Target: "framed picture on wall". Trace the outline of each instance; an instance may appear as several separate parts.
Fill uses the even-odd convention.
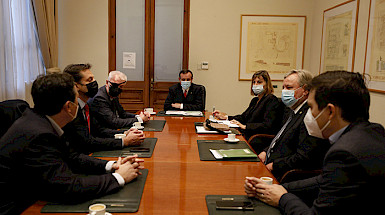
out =
[[[323,20],[321,51],[319,74],[327,71],[340,70],[354,71],[354,62],[356,38],[358,17],[359,0],[351,0],[335,6],[324,11]]]
[[[306,22],[306,16],[264,15],[241,15],[240,46],[239,69],[239,81],[250,81],[252,76],[256,71],[265,70],[269,72],[272,80],[283,80],[284,75],[292,69],[303,69],[303,57],[305,40]]]
[[[365,61],[364,74],[369,76],[368,87],[370,91],[385,93],[385,0],[371,0],[370,6],[368,26],[366,50]]]

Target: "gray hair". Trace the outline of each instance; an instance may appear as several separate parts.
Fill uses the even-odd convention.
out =
[[[108,81],[120,79],[120,80],[127,81],[127,76],[123,73],[119,71],[112,71],[109,73],[108,80]]]
[[[284,78],[288,77],[288,76],[293,74],[297,74],[299,78],[299,85],[304,88],[304,89],[309,91],[310,89],[309,85],[312,80],[312,75],[309,71],[305,70],[291,70],[291,71],[287,73],[284,77]]]

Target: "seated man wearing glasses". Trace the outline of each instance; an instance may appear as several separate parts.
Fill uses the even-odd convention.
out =
[[[98,93],[92,98],[88,102],[90,106],[90,110],[100,123],[104,126],[116,129],[121,128],[127,127],[131,127],[134,122],[141,122],[141,123],[149,121],[151,115],[147,112],[142,112],[138,115],[133,114],[125,111],[120,103],[118,97],[122,91],[123,86],[127,83],[127,76],[119,71],[111,71],[109,74],[108,79],[105,86],[99,88]]]

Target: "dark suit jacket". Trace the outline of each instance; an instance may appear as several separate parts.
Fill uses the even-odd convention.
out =
[[[327,140],[325,140],[308,135],[306,127],[303,121],[309,107],[306,102],[293,117],[292,119],[277,141],[271,152],[270,156],[267,163],[273,162],[273,170],[272,172],[276,178],[279,178],[286,172],[293,169],[321,169],[324,156],[330,146]],[[293,111],[287,107],[283,122],[284,124],[289,116],[289,111]]]
[[[28,108],[0,140],[0,188],[2,195],[0,195],[0,214],[18,214],[39,199],[52,201],[65,202],[73,202],[84,201],[119,189],[119,184],[113,175],[105,171],[106,161],[101,160],[71,151],[64,140],[60,138],[47,118],[31,111]]]
[[[271,134],[275,135],[279,130],[281,128],[281,124],[284,111],[284,107],[282,103],[278,100],[276,96],[272,94],[268,94],[270,95],[265,95],[258,103],[258,97],[254,97],[251,101],[249,107],[240,115],[233,116],[229,116],[229,120],[234,119],[247,126],[245,130],[241,130],[247,141],[253,134]]]
[[[382,213],[383,209],[384,199],[383,195],[385,191],[385,134],[384,129],[381,125],[365,121],[351,124],[331,147],[327,153],[324,160],[322,174],[316,177],[282,185],[287,189],[289,193],[282,196],[279,203],[281,208],[288,214],[375,214]],[[304,203],[306,199],[313,201],[309,206]]]
[[[171,107],[172,103],[183,103],[183,110],[194,111],[204,111],[205,107],[205,89],[203,85],[200,85],[192,83],[187,94],[187,97],[184,97],[183,92],[183,90],[180,84],[180,83],[174,85],[169,88],[169,92],[164,104],[164,109],[165,111],[170,110],[181,110]]]
[[[116,130],[101,127],[94,117],[92,113],[90,113],[90,120],[91,134],[90,134],[87,121],[84,117],[83,111],[79,105],[77,117],[71,122],[66,125],[63,129],[65,133],[64,134],[69,142],[71,147],[78,151],[80,153],[88,154],[92,152],[105,150],[122,149],[122,139],[114,139],[114,134],[119,133],[123,133]],[[104,136],[110,136],[108,137],[102,137]],[[97,134],[98,136],[94,135]]]
[[[90,111],[99,123],[104,126],[115,129],[127,127],[131,127],[133,123],[138,121],[135,116],[135,114],[132,114],[125,111],[119,102],[118,98],[111,99],[106,90],[106,86],[99,87],[99,89],[97,94],[92,98],[88,102],[90,107]]]

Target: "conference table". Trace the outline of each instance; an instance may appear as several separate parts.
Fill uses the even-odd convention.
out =
[[[206,195],[245,195],[243,184],[246,176],[252,176],[259,177],[266,176],[274,178],[274,183],[278,183],[262,162],[226,161],[200,161],[197,140],[222,140],[227,136],[220,134],[196,134],[194,122],[202,122],[211,114],[206,112],[206,117],[190,117],[152,116],[151,120],[167,120],[162,132],[145,132],[146,137],[151,138],[158,138],[153,154],[151,158],[144,158],[144,167],[149,170],[142,197],[139,209],[136,213],[126,213],[129,214],[160,214],[164,215],[171,214],[208,214],[205,198]],[[36,214],[43,214],[39,212],[47,202],[39,201],[24,211],[23,215]],[[237,135],[238,139],[246,141],[241,135]],[[100,159],[113,160],[117,158],[104,158]]]

